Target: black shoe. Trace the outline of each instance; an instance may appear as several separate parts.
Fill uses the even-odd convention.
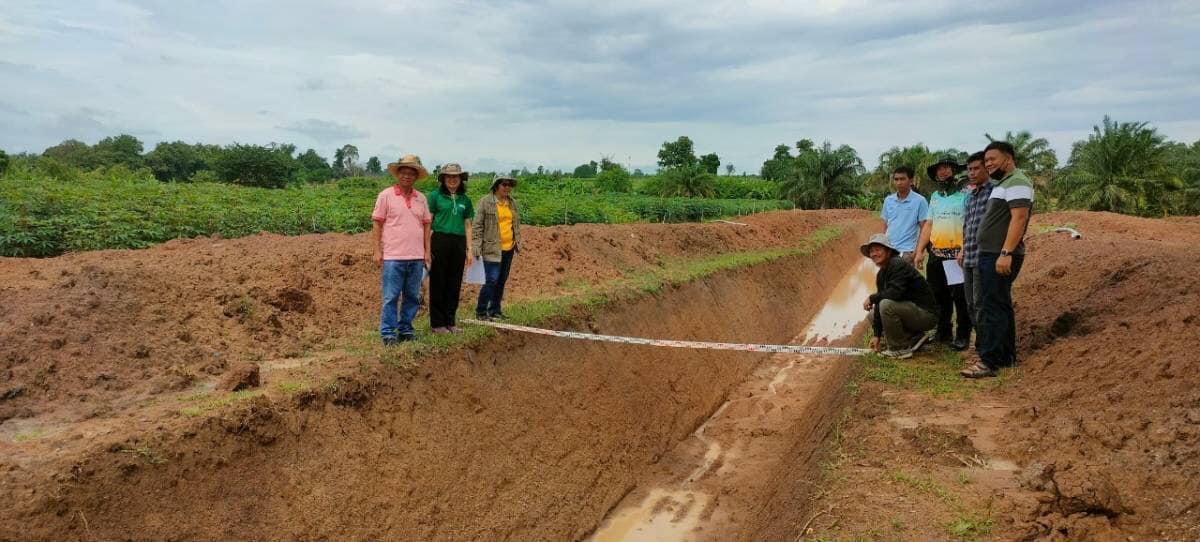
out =
[[[385,347],[391,346],[395,346],[398,342],[397,337],[387,336],[382,337],[382,342]]]
[[[936,337],[935,342],[945,344],[951,344],[953,340],[951,335],[948,333],[938,333]]]
[[[502,313],[495,313],[488,317],[489,320],[500,321],[508,320],[508,317]]]
[[[925,345],[928,341],[930,335],[926,333],[922,333],[916,337],[912,345],[909,349],[910,352],[914,352],[919,351],[921,347]]]
[[[397,336],[396,341],[399,343],[415,341],[416,339],[414,334],[401,334]]]
[[[960,339],[962,338],[953,340],[951,345],[953,349],[957,351],[961,351],[967,349],[969,345],[969,339]]]
[[[492,318],[488,315],[484,314],[476,314],[475,318],[480,321],[490,321],[491,319]]]

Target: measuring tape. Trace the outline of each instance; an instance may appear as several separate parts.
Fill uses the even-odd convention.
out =
[[[618,336],[566,331],[559,331],[505,323],[467,319],[464,323],[487,326],[500,329],[542,335],[582,340],[678,348],[717,350],[726,350],[771,353],[789,353],[852,356],[860,356],[871,352],[871,350],[863,348],[792,345],[752,344],[669,340]]]

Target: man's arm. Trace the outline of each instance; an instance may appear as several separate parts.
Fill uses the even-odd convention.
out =
[[[1010,208],[1011,218],[1003,248],[1003,250],[1010,252],[1014,251],[1019,246],[1027,226],[1030,214],[1029,215],[1030,207]]]
[[[373,219],[372,236],[373,259],[377,266],[381,266],[383,261],[382,244],[382,222]]]
[[[913,254],[913,262],[914,267],[918,267],[921,263],[924,257],[925,249],[928,245],[931,236],[932,224],[932,220],[925,220],[920,223],[920,232],[917,244]]]
[[[423,225],[424,247],[425,253],[425,264],[428,269],[431,265],[432,260],[431,245],[431,222],[424,222]]]

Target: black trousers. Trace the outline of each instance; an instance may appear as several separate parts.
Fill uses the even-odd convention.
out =
[[[982,290],[979,327],[977,335],[976,348],[982,362],[992,369],[1015,365],[1017,361],[1015,313],[1011,294],[1013,282],[1017,279],[1023,264],[1024,255],[1013,255],[1009,276],[1001,276],[994,270],[999,254],[981,252],[979,262]]]
[[[937,336],[939,340],[948,340],[952,337],[960,340],[969,341],[972,329],[972,322],[963,284],[948,285],[944,267],[942,262],[953,259],[938,257],[930,251],[927,262],[926,277],[939,307],[938,314]],[[952,322],[955,318],[957,321],[956,332],[952,334]]]
[[[432,264],[430,269],[429,302],[430,320],[431,328],[454,326],[456,314],[460,300],[466,254],[466,236],[434,232],[431,237]]]

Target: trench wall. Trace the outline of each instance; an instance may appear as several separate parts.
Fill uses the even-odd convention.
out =
[[[299,396],[288,402],[254,401],[148,447],[156,461],[130,453],[101,454],[79,464],[32,510],[0,530],[0,539],[293,540],[362,539],[458,540],[469,539],[569,540],[584,538],[657,461],[708,417],[761,360],[758,354],[680,350],[572,341],[506,333],[479,348],[425,359],[415,369],[374,368],[339,383],[336,390]],[[740,342],[782,342],[796,335],[825,299],[829,285],[858,257],[857,244],[874,224],[844,226],[842,235],[811,255],[791,257],[715,275],[608,308],[578,327],[611,334]],[[813,282],[813,276],[836,278]]]

